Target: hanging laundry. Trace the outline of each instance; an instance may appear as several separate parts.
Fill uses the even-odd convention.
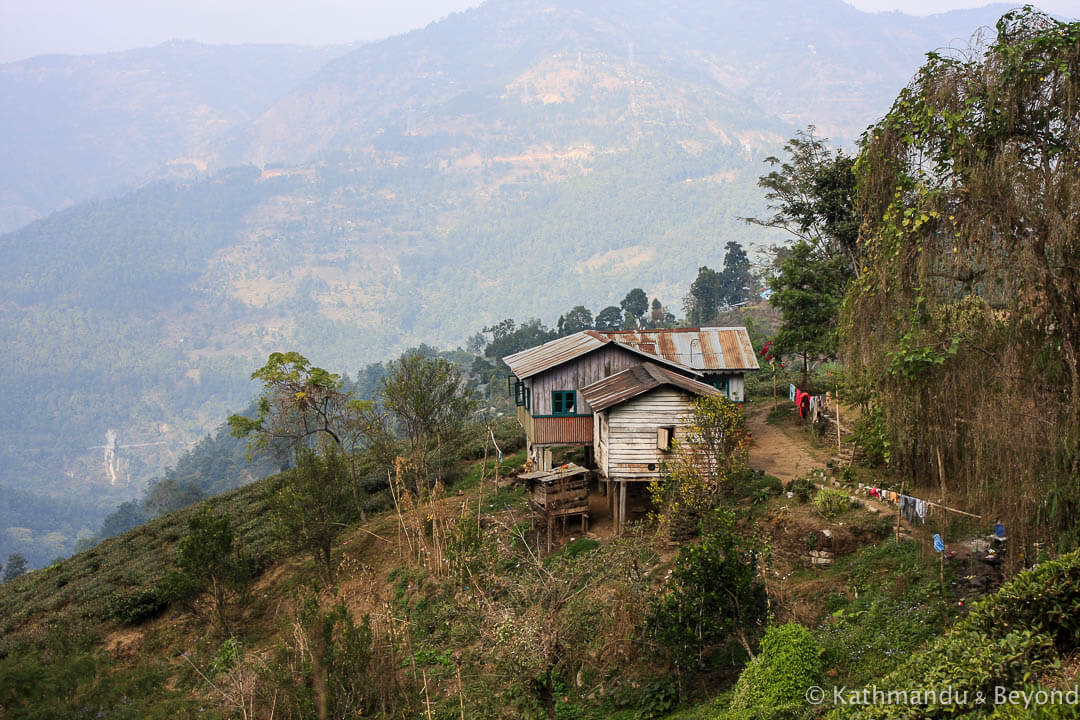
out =
[[[796,401],[797,389],[793,384],[789,384],[789,399],[792,403]]]
[[[916,500],[915,511],[920,521],[924,523],[929,509],[927,501],[920,499]]]

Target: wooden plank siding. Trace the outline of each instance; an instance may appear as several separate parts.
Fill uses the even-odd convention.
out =
[[[657,428],[675,426],[675,439],[683,441],[694,398],[694,394],[668,387],[661,387],[602,412],[598,425],[606,423],[603,433],[605,444],[600,470],[607,479],[645,481],[658,477],[661,463],[671,457],[671,453],[656,448]]]
[[[550,415],[552,411],[552,392],[560,390],[577,390],[642,362],[642,357],[613,343],[527,379],[525,385],[531,389],[531,415],[536,416]],[[577,391],[575,408],[578,415],[592,415],[592,410]]]

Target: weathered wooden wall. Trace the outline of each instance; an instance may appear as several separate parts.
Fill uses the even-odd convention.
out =
[[[643,360],[640,356],[616,345],[610,344],[581,357],[539,374],[529,379],[529,386],[532,390],[532,402],[531,413],[535,416],[552,414],[552,392],[560,390],[579,390],[584,387],[630,367],[641,364]],[[576,414],[587,415],[593,413],[578,391],[576,395]]]
[[[669,387],[661,387],[602,412],[602,422],[606,421],[604,463],[600,466],[602,474],[610,480],[648,480],[658,476],[660,463],[671,456],[669,452],[656,448],[657,427],[674,426],[676,440],[685,439],[685,428],[695,395]]]

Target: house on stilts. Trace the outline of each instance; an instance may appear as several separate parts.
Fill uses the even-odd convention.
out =
[[[632,331],[582,331],[502,358],[512,372],[508,380],[517,408],[517,419],[526,433],[528,456],[536,470],[551,470],[551,449],[556,446],[577,445],[585,449],[585,464],[594,468],[608,491],[619,488],[619,503],[609,491],[609,506],[620,530],[625,523],[627,483],[643,483],[658,477],[665,449],[660,446],[666,434],[668,448],[684,424],[695,397],[703,395],[721,395],[737,402],[743,402],[745,374],[759,367],[745,327],[711,327]]]

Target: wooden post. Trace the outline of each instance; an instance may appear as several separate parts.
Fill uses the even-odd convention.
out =
[[[620,482],[620,493],[618,519],[618,534],[622,534],[624,529],[626,512],[626,502],[627,492],[626,481],[624,480]]]
[[[896,542],[898,546],[900,542],[900,533],[902,512],[902,502],[898,502],[896,526]],[[904,494],[905,485],[906,481],[902,480],[900,495]]]
[[[837,438],[838,444],[838,450],[840,450],[842,445],[841,440],[840,417],[840,403],[839,398],[838,383],[834,385],[835,394],[836,412]],[[854,460],[854,452],[852,458],[852,463]]]
[[[938,468],[940,486],[940,490],[943,500],[946,496],[946,489],[945,470],[943,456],[943,451],[940,444],[936,446],[936,453]]]
[[[940,557],[940,578],[942,590],[943,594],[945,589],[944,582],[944,567],[945,551],[943,550],[939,553]]]

